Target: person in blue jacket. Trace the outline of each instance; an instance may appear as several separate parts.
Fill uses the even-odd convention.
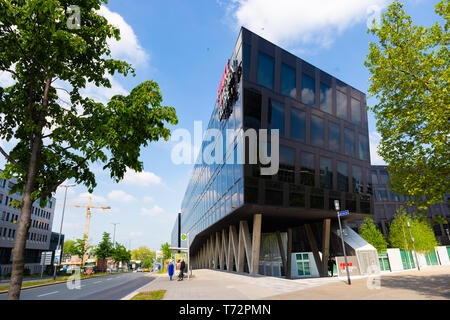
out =
[[[170,278],[171,281],[172,279],[172,277],[174,273],[174,265],[172,261],[173,260],[171,260],[168,267],[168,274]]]

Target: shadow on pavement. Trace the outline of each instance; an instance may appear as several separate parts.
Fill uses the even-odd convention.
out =
[[[421,294],[429,296],[441,296],[450,299],[450,275],[437,275],[424,277],[422,276],[407,275],[403,276],[397,276],[381,277],[381,283],[382,287],[397,289],[405,289],[415,291]]]

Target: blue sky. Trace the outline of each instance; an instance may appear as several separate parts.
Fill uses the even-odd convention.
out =
[[[101,12],[110,22],[121,28],[123,40],[111,45],[113,56],[130,62],[136,67],[136,77],[114,78],[111,91],[90,86],[85,92],[101,101],[105,101],[115,93],[125,93],[141,82],[150,79],[159,83],[164,99],[164,104],[175,106],[180,123],[174,128],[185,128],[192,132],[195,119],[203,122],[205,128],[209,119],[216,97],[216,93],[226,61],[231,55],[241,24],[246,27],[327,72],[362,91],[367,92],[369,75],[363,63],[368,52],[368,45],[372,38],[367,33],[366,21],[376,9],[383,10],[389,2],[384,0],[333,0],[311,1],[289,0],[200,0],[186,1],[110,0]],[[89,239],[93,244],[99,241],[103,232],[113,232],[113,223],[119,223],[116,228],[116,240],[128,247],[135,248],[144,244],[154,250],[166,241],[170,242],[170,234],[192,170],[192,165],[174,165],[171,160],[172,143],[157,142],[142,150],[141,159],[144,163],[144,172],[140,174],[129,172],[125,180],[117,184],[110,180],[108,172],[103,172],[100,165],[94,164],[93,169],[97,176],[98,186],[94,192],[94,205],[110,205],[113,209],[108,213],[98,210],[93,211]],[[66,239],[81,238],[84,230],[85,210],[67,206],[63,229]],[[429,25],[435,20],[434,7],[437,1],[414,0],[408,2],[405,8],[417,24]],[[369,130],[371,142],[371,156],[373,164],[383,164],[382,160],[376,154],[377,135],[373,116],[369,113]],[[88,197],[86,187],[78,186],[68,191],[68,203],[87,203]],[[53,227],[53,231],[59,231],[62,207],[57,205]],[[0,74],[0,86],[9,83],[6,75]],[[63,190],[59,190],[56,195],[58,203],[63,201]],[[368,104],[373,105],[376,101],[369,97]],[[11,143],[2,142],[6,150]]]

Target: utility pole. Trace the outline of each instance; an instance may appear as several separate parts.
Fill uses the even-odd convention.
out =
[[[349,214],[349,212],[347,211],[343,212],[339,212],[340,208],[340,204],[338,199],[334,201],[335,209],[337,211],[339,226],[341,239],[343,250],[345,262],[345,267],[347,275],[348,280],[348,284],[351,285],[351,281],[349,271],[348,265],[347,256],[345,248],[345,244],[343,236],[343,232],[341,224],[340,216],[345,214]]]
[[[116,225],[121,224],[119,223],[110,223],[114,225],[113,241],[113,243],[114,248],[116,247],[115,243],[115,239]]]
[[[70,187],[74,187],[77,185],[73,184],[69,184],[71,185],[62,185],[60,186],[65,188],[65,190],[64,203],[63,208],[61,221],[60,230],[58,238],[57,250],[62,250],[61,249],[61,237],[63,224],[64,218],[65,209],[66,205],[67,189]],[[56,273],[57,267],[55,263],[54,264],[54,269],[53,278],[55,281],[56,277]],[[58,262],[60,263],[61,258],[61,257],[58,258],[60,259]],[[56,250],[55,252],[55,259],[56,257]],[[60,256],[62,252],[60,251]]]

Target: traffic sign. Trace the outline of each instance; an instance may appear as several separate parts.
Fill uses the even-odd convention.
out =
[[[41,256],[41,260],[40,265],[44,266],[51,265],[52,259],[52,251],[47,251],[49,252],[42,252]]]
[[[340,216],[347,215],[349,214],[349,212],[347,209],[346,211],[342,211],[338,212],[339,217]]]

